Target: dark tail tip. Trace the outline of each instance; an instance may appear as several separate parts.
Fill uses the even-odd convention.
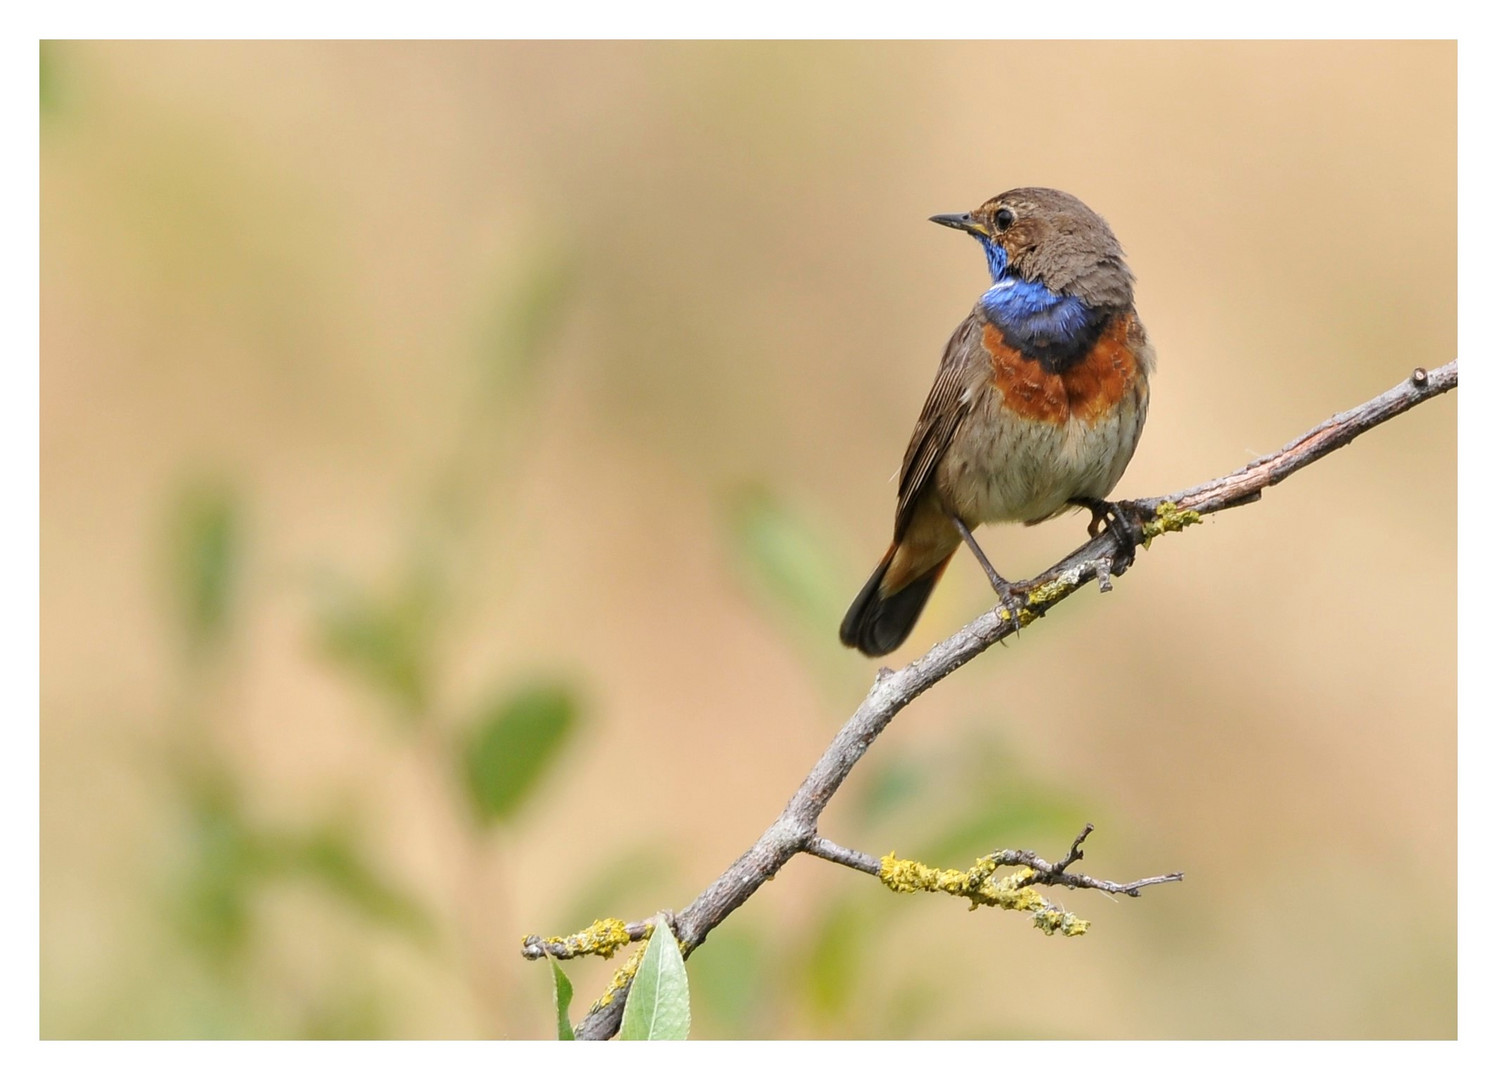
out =
[[[880,588],[895,551],[892,547],[852,603],[840,627],[840,638],[843,644],[857,649],[868,657],[882,656],[898,648],[908,637],[949,561],[949,557],[895,593],[883,595]]]

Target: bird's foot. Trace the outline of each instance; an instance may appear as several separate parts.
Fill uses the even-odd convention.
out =
[[[1006,582],[1000,578],[992,583],[1000,601],[996,610],[1001,610],[1012,625],[1016,637],[1022,625],[1021,616],[1028,613],[1031,621],[1038,616],[1028,609],[1028,592],[1020,586]]]
[[[1141,518],[1134,504],[1126,502],[1112,502],[1084,497],[1077,497],[1068,501],[1073,505],[1089,510],[1093,516],[1088,528],[1089,535],[1095,538],[1106,531],[1113,537],[1118,549],[1117,554],[1112,561],[1111,572],[1121,575],[1133,562],[1137,549],[1145,540]]]

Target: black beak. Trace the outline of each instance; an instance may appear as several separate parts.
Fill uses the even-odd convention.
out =
[[[932,216],[929,220],[940,225],[961,230],[978,237],[989,237],[988,229],[970,213],[946,214]]]

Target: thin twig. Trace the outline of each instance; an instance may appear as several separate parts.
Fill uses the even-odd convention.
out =
[[[856,764],[893,718],[916,697],[1020,627],[997,607],[981,616],[897,672],[881,668],[866,698],[831,743],[782,812],[754,844],[675,918],[676,935],[687,955],[795,855],[804,852],[872,874],[867,857],[816,836],[820,814]],[[1376,426],[1458,385],[1456,361],[1434,370],[1416,369],[1412,376],[1380,396],[1325,421],[1279,450],[1223,477],[1173,494],[1121,504],[1145,538],[1179,529],[1205,515],[1259,500],[1263,491]],[[1110,529],[1103,532],[1022,587],[1027,596],[1024,626],[1092,580],[1109,583],[1126,571],[1130,559]],[[1133,895],[1146,886],[1179,879],[1174,874],[1122,884],[1069,873],[1065,868],[1077,860],[1082,833],[1066,858],[1053,866],[1029,852],[997,852],[990,858],[1003,864],[1028,866],[1036,872],[1034,882]],[[592,1009],[575,1028],[578,1039],[607,1039],[617,1032],[627,992],[627,983]],[[525,955],[546,955],[527,939]]]
[[[809,841],[804,849],[806,853],[828,861],[852,868],[876,877],[881,875],[881,862],[879,858],[840,846],[817,835]]]
[[[1091,823],[1087,823],[1073,842],[1067,856],[1055,864],[1054,871],[1063,872],[1073,863],[1081,860],[1084,856],[1082,845],[1089,835],[1094,831],[1094,827]]]
[[[1183,873],[1177,872],[1146,878],[1124,884],[1080,874],[1069,873],[1066,868],[1085,857],[1080,846],[1094,830],[1089,822],[1073,842],[1067,856],[1052,865],[1032,851],[1003,850],[991,853],[987,858],[999,866],[1026,866],[1035,872],[1028,884],[1033,886],[1057,885],[1072,889],[1088,889],[1137,897],[1141,889],[1153,885],[1183,880]]]

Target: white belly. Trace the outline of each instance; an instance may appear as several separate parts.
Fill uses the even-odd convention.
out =
[[[1129,400],[1091,425],[1071,417],[1064,425],[1021,420],[995,409],[969,416],[951,442],[939,468],[938,489],[948,504],[970,524],[1009,521],[1033,521],[1052,516],[1074,497],[1105,498],[1117,484],[1136,446],[1141,418],[1137,401]]]

